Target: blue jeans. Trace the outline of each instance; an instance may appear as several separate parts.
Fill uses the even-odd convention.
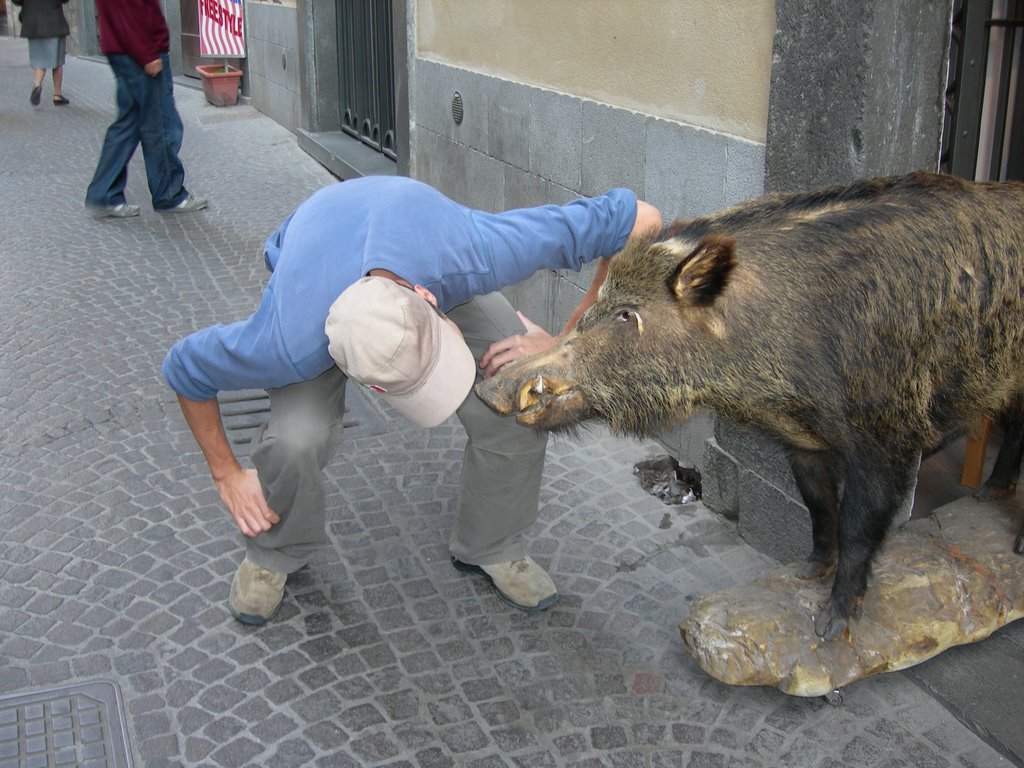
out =
[[[126,202],[124,193],[130,159],[141,141],[152,206],[157,210],[172,208],[189,196],[184,186],[184,168],[178,156],[183,136],[183,126],[174,102],[172,77],[168,55],[163,53],[163,71],[155,77],[148,76],[140,65],[128,55],[110,53],[108,60],[116,78],[117,118],[107,129],[96,171],[86,193],[86,204],[92,206],[113,206]]]

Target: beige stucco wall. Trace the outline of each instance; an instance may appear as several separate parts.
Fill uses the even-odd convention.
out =
[[[773,0],[634,0],[628,3],[605,0],[415,0],[417,56],[500,77],[559,91],[647,114],[712,129],[757,142],[765,142],[775,13]]]

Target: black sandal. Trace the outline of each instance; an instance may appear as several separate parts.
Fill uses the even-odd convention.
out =
[[[30,95],[30,103],[34,106],[38,106],[40,102],[41,90],[41,85],[39,86],[33,86]]]
[[[62,96],[53,96],[53,104],[58,106],[62,106],[70,104],[70,101],[61,95]]]

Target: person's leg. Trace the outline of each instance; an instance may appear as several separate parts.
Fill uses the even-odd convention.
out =
[[[54,103],[63,103],[62,84],[63,66],[58,66],[52,70],[51,74],[53,85],[53,99]]]
[[[147,77],[143,69],[128,56],[112,54],[108,59],[115,76],[118,113],[116,120],[107,129],[95,172],[86,194],[86,206],[105,209],[125,204],[125,190],[129,162],[140,140],[139,128],[140,102],[139,96],[145,84],[141,78]]]
[[[30,92],[30,105],[39,106],[43,79],[45,75],[45,69],[49,60],[47,39],[31,38],[28,42],[29,65],[33,70],[33,86]]]
[[[183,125],[175,105],[173,94],[173,80],[168,54],[162,54],[163,69],[160,74],[147,80],[140,112],[140,134],[148,184],[154,210],[167,210],[176,206],[189,196],[184,186],[184,168],[178,155],[183,140]]]
[[[271,415],[252,440],[251,459],[258,472],[268,505],[281,517],[281,521],[257,537],[246,539],[248,557],[263,567],[288,574],[304,566],[313,552],[328,541],[324,530],[325,510],[322,470],[340,445],[344,410],[346,377],[338,368],[334,367],[315,379],[269,391]]]
[[[45,76],[45,69],[41,68],[33,68],[33,87],[30,93],[30,102],[34,107],[40,104],[41,94],[42,83]]]
[[[53,84],[53,103],[56,105],[66,105],[70,102],[62,95],[62,87],[63,67],[66,57],[66,37],[56,37],[54,64],[51,70],[51,76]]]
[[[274,614],[281,603],[287,574],[304,566],[314,551],[327,543],[325,528],[325,498],[321,472],[341,441],[346,377],[335,367],[315,379],[270,391],[270,419],[256,431],[249,454],[259,476],[267,503],[282,519],[269,530],[254,538],[245,538],[246,555],[233,581],[229,602],[233,615],[245,623],[262,624]]]
[[[524,610],[539,610],[552,605],[556,597],[554,586],[543,570],[526,556],[523,534],[537,519],[547,436],[519,425],[513,419],[499,416],[471,392],[457,413],[467,432],[459,504],[449,546],[457,567],[472,565],[487,573],[503,597]],[[460,328],[477,361],[492,342],[525,331],[513,308],[499,292],[473,300],[450,311],[449,316]]]

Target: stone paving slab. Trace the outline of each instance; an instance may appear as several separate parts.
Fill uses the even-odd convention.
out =
[[[204,324],[241,318],[254,309],[266,278],[260,253],[262,240],[297,203],[333,179],[298,148],[294,135],[245,107],[245,119],[229,119],[190,88],[175,89],[185,125],[184,159],[191,191],[211,198],[210,209],[190,216],[162,216],[150,210],[140,157],[133,160],[128,195],[144,209],[134,221],[91,221],[81,203],[113,105],[113,78],[102,63],[71,58],[64,73],[68,108],[29,107],[30,78],[24,41],[0,38],[0,329],[0,694],[18,694],[60,685],[107,679],[122,690],[129,744],[136,763],[147,766],[629,767],[708,766],[1003,766],[1012,764],[904,675],[881,676],[849,687],[842,708],[761,688],[731,688],[709,679],[683,651],[676,627],[694,596],[747,580],[771,563],[741,541],[731,524],[696,504],[668,508],[639,488],[630,468],[658,447],[615,439],[597,428],[577,442],[552,440],[531,554],[549,569],[562,595],[553,610],[530,616],[505,605],[484,582],[450,567],[446,544],[457,492],[463,435],[456,421],[422,431],[371,402],[373,430],[352,429],[327,473],[329,547],[288,581],[285,606],[269,625],[257,629],[234,622],[226,607],[230,579],[242,555],[239,539],[158,368],[174,340]]]

